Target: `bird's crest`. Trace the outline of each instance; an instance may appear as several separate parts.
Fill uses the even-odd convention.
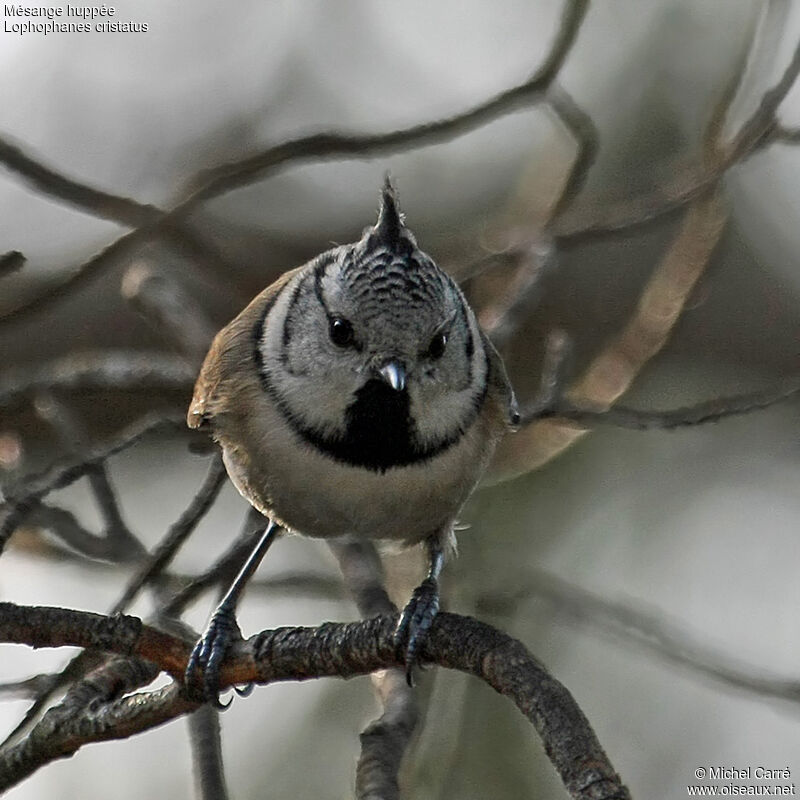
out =
[[[373,230],[382,244],[393,250],[397,248],[404,233],[406,233],[402,215],[399,209],[396,190],[387,172],[381,194],[381,205],[377,222]]]

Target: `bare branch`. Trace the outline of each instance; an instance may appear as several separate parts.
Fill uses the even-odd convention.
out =
[[[571,796],[583,800],[623,800],[629,796],[574,699],[516,639],[473,619],[443,612],[437,615],[421,653],[423,661],[473,674],[510,699],[534,725],[543,740],[546,751]],[[317,628],[284,628],[261,632],[237,646],[227,659],[221,674],[221,686],[323,677],[351,677],[401,665],[393,639],[398,616],[394,613],[357,623],[327,623]],[[35,647],[67,645],[97,649],[151,662],[173,675],[182,676],[193,644],[148,627],[137,618],[125,616],[105,617],[84,612],[0,603],[0,641],[27,644]],[[90,707],[72,723],[53,727],[44,742],[30,737],[10,751],[0,752],[0,790],[8,788],[49,761],[72,753],[88,742],[124,737],[152,727],[196,708],[182,697],[174,684],[166,689],[113,701],[97,709]]]
[[[693,288],[705,269],[723,230],[727,214],[719,195],[715,193],[694,202],[686,214],[682,226],[654,272],[641,296],[634,314],[625,327],[593,360],[584,374],[567,392],[567,399],[578,407],[609,408],[628,388],[639,371],[665,344]],[[550,460],[584,435],[586,430],[550,419],[533,422],[500,443],[488,477],[488,482],[503,480],[529,471]]]
[[[4,695],[12,698],[28,699],[34,697],[41,692],[46,691],[52,683],[53,677],[50,673],[44,673],[17,681],[11,681],[0,683],[0,695]]]
[[[658,192],[626,200],[588,221],[566,217],[554,226],[553,233],[559,245],[572,245],[587,238],[610,234],[651,222],[697,199],[718,183],[730,168],[747,159],[774,141],[777,109],[795,82],[800,71],[800,44],[795,50],[792,59],[777,84],[764,94],[757,110],[743,125],[733,140],[724,147],[717,147],[718,160],[707,164],[700,170],[680,175],[671,185],[659,188]],[[724,98],[728,103],[734,98],[726,91]],[[707,154],[713,149],[706,147]]]
[[[126,737],[138,731],[135,727],[125,728],[133,719],[141,723],[142,718],[151,721],[155,713],[162,710],[153,699],[146,709],[136,706],[142,695],[122,696],[125,692],[151,682],[159,671],[153,664],[137,659],[114,658],[104,663],[72,687],[59,705],[49,710],[20,743],[0,747],[0,792],[14,785],[45,764],[57,759],[71,756],[81,745],[75,746],[81,738],[88,737],[95,741]]]
[[[370,158],[383,153],[392,153],[451,140],[518,109],[542,101],[574,44],[589,5],[588,0],[568,0],[564,7],[559,31],[546,59],[532,77],[517,86],[500,93],[481,104],[451,117],[383,134],[366,134],[318,133],[281,143],[253,156],[206,171],[199,176],[200,186],[174,210],[184,213],[205,201],[264,177],[289,163],[336,158]]]
[[[667,410],[644,410],[615,406],[608,408],[583,406],[563,399],[557,399],[549,406],[539,406],[522,412],[523,424],[539,419],[554,417],[566,419],[585,426],[606,425],[636,430],[672,430],[679,428],[719,422],[729,417],[751,413],[795,398],[800,392],[800,380],[795,380],[783,385],[756,392],[748,393],[725,398],[718,398],[693,405]]]
[[[73,513],[65,509],[37,502],[25,516],[20,519],[20,523],[24,522],[27,527],[38,528],[49,532],[58,539],[81,556],[81,560],[84,564],[86,559],[95,559],[112,560],[114,555],[114,545],[109,539],[91,532],[81,525]]]
[[[760,666],[742,664],[728,655],[712,649],[657,611],[642,611],[642,603],[637,602],[635,607],[629,602],[607,600],[548,573],[536,570],[524,587],[504,592],[502,596],[485,596],[478,601],[478,608],[483,612],[504,613],[530,598],[540,597],[550,603],[557,614],[562,614],[593,632],[602,630],[620,640],[652,652],[668,662],[680,665],[697,674],[760,697],[800,703],[800,679],[766,674]]]
[[[135,554],[141,562],[140,568],[130,580],[122,595],[111,611],[111,615],[122,612],[145,585],[155,582],[180,547],[212,505],[217,496],[226,475],[221,459],[218,455],[213,460],[205,481],[191,503],[169,530],[150,558],[144,558],[140,551]],[[66,542],[86,555],[109,559],[118,563],[124,559],[119,551],[111,548],[106,538],[95,536],[79,526],[76,521],[70,525],[74,518],[69,512],[47,507],[48,518],[55,518],[54,522],[58,523],[57,533]],[[70,661],[58,674],[50,676],[50,682],[35,696],[34,701],[22,720],[12,733],[12,738],[33,721],[55,692],[69,681],[84,674],[83,669],[86,665],[85,653],[81,653]],[[37,519],[45,506],[41,506],[28,515],[28,521],[42,524],[43,520]]]
[[[195,370],[184,358],[161,353],[110,350],[71,354],[33,368],[5,369],[0,386],[0,407],[9,405],[19,398],[43,390],[83,390],[110,389],[122,391],[140,389],[187,390],[196,377]]]
[[[399,800],[400,795],[398,781],[400,766],[419,718],[419,712],[416,694],[409,685],[403,669],[386,669],[372,674],[372,683],[384,709],[381,716],[369,724],[360,735],[361,750],[356,769],[356,800]],[[347,587],[353,595],[362,617],[367,618],[381,614],[393,614],[397,612],[384,587],[382,565],[379,554],[371,541],[331,541],[330,547],[337,559]]]
[[[38,191],[56,198],[100,218],[120,223],[130,227],[137,227],[150,224],[160,217],[160,211],[152,206],[139,203],[134,200],[98,190],[73,180],[46,166],[30,155],[25,153],[19,145],[11,142],[7,137],[0,136],[0,161],[5,167],[21,176]]]
[[[96,217],[118,223],[131,228],[150,228],[160,224],[159,232],[165,235],[172,244],[191,258],[199,267],[211,267],[215,273],[227,275],[230,267],[218,250],[185,222],[177,220],[166,221],[166,212],[152,205],[140,203],[133,199],[96,189],[86,184],[70,178],[44,164],[7,138],[0,136],[0,163],[20,176],[35,189]]]
[[[384,585],[384,572],[380,557],[375,547],[370,541],[355,540],[332,540],[328,545],[337,560],[346,585],[356,604],[360,614],[364,618],[385,614],[394,613],[398,610],[389,597]]]
[[[796,144],[800,143],[800,128],[786,128],[779,125],[774,128],[772,136],[773,141],[779,142],[785,144]]]
[[[588,7],[588,0],[568,0],[563,13],[561,26],[547,59],[531,78],[518,86],[500,93],[482,104],[452,117],[388,133],[368,135],[321,133],[283,142],[249,158],[204,171],[193,183],[199,187],[170,210],[129,232],[77,267],[69,277],[30,301],[1,315],[0,322],[17,321],[41,310],[90,280],[112,260],[127,256],[153,236],[181,224],[203,202],[270,174],[285,166],[306,161],[336,158],[370,158],[383,153],[424,146],[456,137],[524,106],[541,101],[571,49]]]
[[[558,261],[551,241],[545,235],[528,243],[524,249],[515,248],[513,258],[517,263],[513,271],[500,282],[498,273],[495,277],[491,302],[479,310],[478,316],[481,326],[497,347],[502,350],[503,346],[509,342],[525,318],[531,314],[541,299],[544,281],[557,265]]]
[[[211,587],[233,579],[252,550],[257,539],[263,531],[266,524],[264,516],[254,508],[250,506],[241,532],[232,544],[207,571],[196,577],[161,608],[160,613],[167,617],[175,617],[201,594]]]
[[[192,182],[199,187],[177,207],[166,214],[153,206],[98,190],[68,178],[42,164],[6,139],[0,137],[0,162],[24,177],[40,191],[57,197],[95,215],[136,228],[146,227],[170,217],[184,216],[202,202],[247,184],[286,163],[342,157],[370,157],[383,152],[394,152],[411,147],[419,147],[455,138],[528,104],[542,100],[547,89],[558,73],[575,40],[588,7],[588,0],[568,0],[564,8],[560,29],[545,61],[533,76],[518,86],[500,93],[487,101],[455,116],[383,134],[359,135],[320,133],[285,142],[242,160],[221,165],[203,172]]]
[[[141,312],[143,316],[188,358],[196,368],[201,364],[216,331],[216,327],[187,295],[176,281],[160,273],[143,260],[133,264],[125,273],[121,289],[123,297]]]
[[[55,693],[64,687],[76,681],[81,680],[92,670],[98,668],[108,660],[105,656],[96,651],[84,650],[71,659],[67,663],[59,672],[39,676],[40,687],[33,696],[31,704],[19,722],[0,745],[0,752],[33,724]]]
[[[39,312],[89,282],[111,263],[115,260],[130,256],[136,248],[148,241],[156,233],[156,228],[150,226],[135,229],[117,239],[84,262],[75,267],[68,276],[43,291],[32,299],[0,314],[0,323],[19,322]]]
[[[112,456],[136,444],[143,438],[157,431],[183,430],[183,420],[161,416],[156,418],[148,417],[127,428],[116,440],[83,454],[80,460],[69,461],[65,464],[53,466],[42,474],[28,476],[17,482],[18,488],[7,491],[7,499],[0,508],[7,512],[0,526],[0,554],[11,535],[18,526],[46,495],[55,490],[66,487],[88,473],[94,465],[102,463]]]
[[[122,517],[116,493],[106,466],[105,462],[96,462],[90,466],[86,473],[91,489],[105,525],[105,536],[108,540],[110,549],[119,554],[120,560],[126,560],[144,555],[145,550],[142,544],[132,533]],[[62,403],[48,390],[39,393],[34,404],[37,415],[48,423],[69,454],[71,458],[79,457],[87,447],[88,436],[79,420],[66,405]]]
[[[220,730],[219,711],[208,704],[201,707],[194,713],[188,716],[188,723],[193,760],[193,771],[200,800],[227,800],[228,794],[224,773]]]
[[[413,689],[409,687],[403,669],[392,668],[371,674],[373,685],[383,707],[383,711],[379,718],[371,722],[360,734],[361,750],[356,768],[356,800],[399,800],[400,794],[398,779],[401,764],[419,720],[418,703]]]
[[[591,118],[562,86],[554,83],[548,94],[549,104],[562,122],[569,130],[577,145],[576,157],[571,167],[569,176],[563,187],[560,197],[550,212],[550,224],[561,217],[574,202],[585,184],[588,174],[596,159],[599,149],[599,134]]]

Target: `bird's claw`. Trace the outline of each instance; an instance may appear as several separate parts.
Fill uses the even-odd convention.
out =
[[[403,654],[406,670],[406,677],[409,687],[413,685],[412,675],[413,669],[416,665],[421,648],[424,643],[440,605],[438,583],[434,578],[426,578],[417,588],[401,614],[395,634],[395,643],[399,653]]]
[[[187,693],[191,699],[210,703],[219,710],[223,710],[230,706],[232,699],[225,703],[220,701],[219,677],[221,664],[231,645],[242,636],[233,610],[223,605],[216,610],[203,634],[196,644],[189,659],[185,673],[185,684]],[[238,694],[245,696],[252,691],[252,684],[241,689],[234,687]]]

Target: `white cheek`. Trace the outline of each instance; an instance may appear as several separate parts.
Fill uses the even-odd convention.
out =
[[[470,392],[442,392],[440,387],[434,391],[412,391],[412,413],[419,437],[423,444],[433,444],[455,434],[462,426],[464,420],[469,416],[473,403]]]
[[[331,432],[343,430],[346,408],[352,401],[354,380],[352,372],[340,374],[313,374],[309,376],[294,376],[283,373],[276,376],[272,382],[286,406],[297,419],[305,424]]]
[[[433,443],[455,435],[466,427],[474,416],[476,399],[481,395],[486,385],[487,377],[486,357],[482,347],[477,347],[472,356],[470,382],[466,385],[462,385],[466,372],[458,370],[459,374],[451,381],[447,380],[446,364],[430,365],[421,372],[417,387],[411,387],[412,412],[419,436],[423,443]]]

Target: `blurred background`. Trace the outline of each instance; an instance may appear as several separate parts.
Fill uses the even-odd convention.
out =
[[[649,217],[648,197],[662,210],[687,176],[701,174],[710,153],[703,132],[733,84],[721,136],[730,142],[787,68],[800,38],[800,6],[788,0],[594,0],[556,80],[595,147],[591,167],[566,208],[557,207],[582,143],[548,103],[529,104],[452,140],[368,158],[298,162],[203,204],[187,220],[205,247],[192,250],[160,235],[111,259],[54,301],[15,314],[129,229],[51,197],[0,165],[0,252],[21,251],[26,265],[0,282],[0,390],[57,360],[100,351],[187,354],[131,304],[131,273],[163,275],[216,330],[277,275],[336,243],[350,241],[374,221],[383,174],[391,170],[409,225],[425,250],[460,278],[482,259],[493,271],[467,285],[476,308],[488,309],[516,276],[515,247],[548,255],[536,296],[500,344],[521,398],[534,395],[548,333],[563,328],[575,345],[569,373],[576,380],[636,314],[642,292],[684,224],[685,206]],[[683,798],[698,766],[785,768],[800,779],[800,705],[769,692],[771,678],[793,678],[800,660],[798,538],[800,459],[795,402],[709,426],[669,433],[598,428],[536,470],[523,456],[504,475],[524,473],[476,492],[465,511],[459,558],[446,568],[446,607],[494,623],[522,640],[573,693],[634,797]],[[285,139],[317,131],[384,132],[456,114],[526,80],[545,59],[559,28],[563,1],[517,2],[237,2],[118,0],[115,19],[148,24],[146,33],[0,34],[0,135],[57,171],[99,189],[166,209],[183,198],[202,170],[246,157]],[[738,156],[721,181],[727,223],[661,352],[636,367],[626,405],[665,409],[773,385],[800,372],[799,147],[778,140]],[[344,798],[351,792],[359,732],[379,711],[368,679],[263,687],[221,717],[230,796]],[[432,669],[420,681],[426,712],[402,773],[408,797],[469,800],[567,796],[529,724],[510,703],[466,676]],[[13,790],[14,798],[192,796],[191,760],[185,719],[126,741],[88,746],[67,761],[51,764]],[[0,566],[2,599],[107,612],[133,568],[81,557],[50,531],[30,525],[15,534]],[[197,491],[208,464],[177,435],[148,440],[107,463],[125,522],[150,549]],[[245,635],[270,626],[355,619],[355,607],[336,589],[336,562],[322,543],[290,538],[274,548],[258,574],[263,578],[297,573],[331,579],[329,593],[262,587],[247,594],[239,617]],[[190,378],[173,386],[68,390],[57,394],[77,422],[85,448],[100,443],[146,412],[184,411],[191,393]],[[47,421],[40,392],[21,392],[0,404],[0,485],[7,489],[72,450]],[[173,564],[176,573],[203,571],[233,540],[247,508],[230,485]],[[678,638],[658,653],[602,609],[600,598],[667,624]],[[1,682],[59,668],[69,654],[3,646]],[[764,691],[732,686],[680,660],[694,646],[767,685]],[[96,532],[104,523],[83,480],[49,498]],[[399,603],[422,568],[416,553],[390,557]],[[635,222],[610,235],[580,233],[617,208]],[[0,705],[2,734],[12,730],[29,705],[24,698],[10,697]],[[800,88],[793,88],[779,109],[784,128],[800,126]],[[206,593],[184,618],[201,630],[215,599]],[[145,596],[131,610],[146,615],[152,607]]]

